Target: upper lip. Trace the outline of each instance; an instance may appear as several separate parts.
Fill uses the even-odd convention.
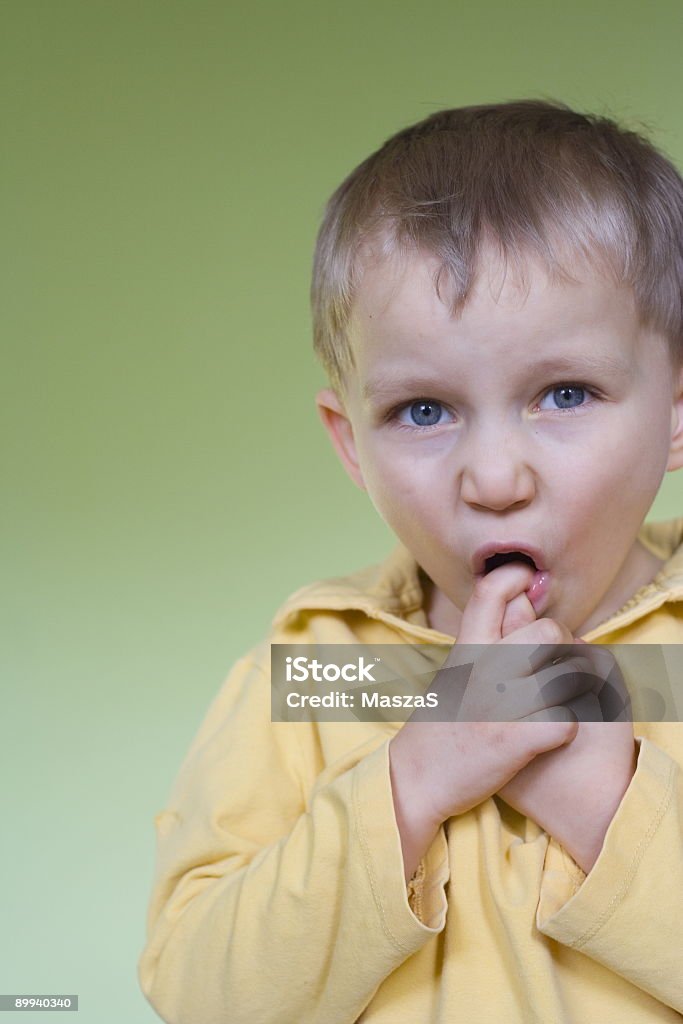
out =
[[[531,557],[539,571],[544,570],[544,561],[543,556],[539,549],[523,541],[492,541],[483,545],[476,550],[471,561],[471,567],[474,575],[480,575],[484,572],[486,560],[496,554],[518,551]]]

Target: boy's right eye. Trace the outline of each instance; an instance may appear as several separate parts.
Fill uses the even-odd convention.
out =
[[[414,427],[425,427],[436,426],[445,421],[446,411],[441,403],[428,399],[420,399],[404,407],[397,412],[397,420],[403,425]]]

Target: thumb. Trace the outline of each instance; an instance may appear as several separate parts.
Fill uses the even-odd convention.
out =
[[[503,638],[515,631],[536,621],[536,614],[533,607],[526,594],[522,593],[509,602],[506,607],[501,628],[501,634]]]

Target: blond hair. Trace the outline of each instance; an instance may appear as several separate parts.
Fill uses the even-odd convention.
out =
[[[440,266],[434,284],[441,299],[443,282],[448,283],[450,309],[455,316],[467,302],[484,245],[494,240],[506,267],[511,262],[523,283],[528,255],[537,256],[553,278],[574,280],[568,266],[578,258],[632,288],[640,321],[667,336],[675,365],[683,361],[683,179],[670,161],[641,134],[625,129],[607,117],[578,113],[558,101],[525,100],[439,111],[392,136],[345,179],[327,202],[315,249],[311,294],[314,347],[334,387],[342,389],[344,376],[354,363],[347,333],[354,295],[362,274],[363,260],[371,251],[384,257],[417,250],[435,256]]]

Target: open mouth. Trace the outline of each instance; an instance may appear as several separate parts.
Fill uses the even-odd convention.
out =
[[[502,565],[511,562],[520,562],[529,566],[537,572],[537,567],[533,559],[528,555],[520,551],[509,551],[511,552],[496,553],[485,560],[484,567],[484,575],[485,575]]]

